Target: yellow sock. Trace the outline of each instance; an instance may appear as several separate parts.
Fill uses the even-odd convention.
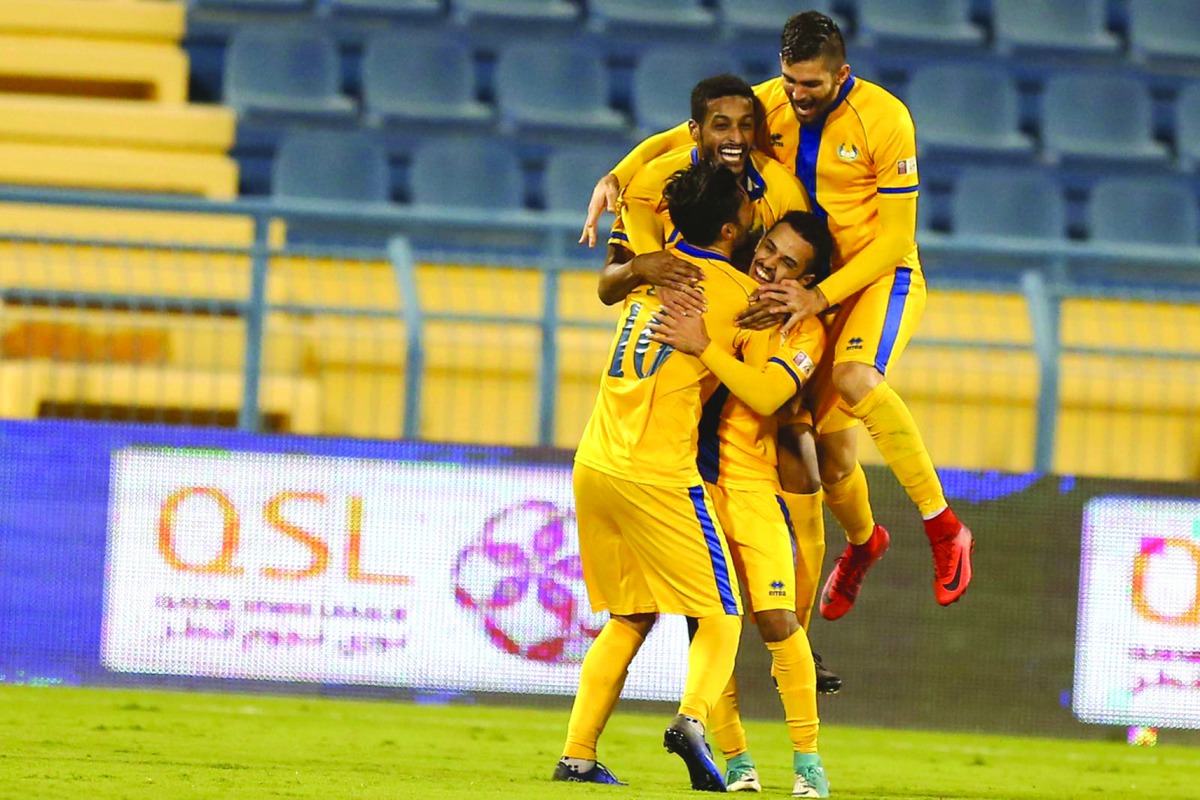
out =
[[[851,473],[837,483],[824,485],[824,501],[846,533],[849,542],[856,545],[863,544],[869,540],[874,530],[875,522],[869,499],[869,491],[865,473],[857,460]]]
[[[740,716],[736,677],[731,677],[709,717],[707,729],[712,738],[727,760],[746,752],[748,748],[745,732]]]
[[[698,619],[698,630],[689,648],[688,671],[684,693],[678,713],[693,717],[707,726],[709,716],[732,676],[741,632],[741,617],[722,614]]]
[[[862,420],[881,454],[922,515],[929,515],[947,507],[941,484],[917,426],[905,404],[886,382],[880,382],[851,411],[856,418]]]
[[[819,722],[817,707],[815,666],[806,633],[801,629],[784,641],[766,643],[773,657],[773,672],[784,708],[787,727],[795,751],[802,753],[817,753]]]
[[[794,533],[797,552],[796,569],[796,613],[801,625],[807,630],[818,590],[826,547],[823,508],[823,493],[819,490],[812,494],[799,494],[783,492],[782,496],[788,511]]]
[[[616,705],[625,681],[628,667],[644,640],[638,632],[624,623],[610,619],[590,647],[582,665],[578,691],[573,704],[563,757],[595,760],[597,741]]]

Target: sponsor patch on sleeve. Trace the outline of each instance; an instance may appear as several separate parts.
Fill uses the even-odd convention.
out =
[[[897,171],[899,175],[909,175],[916,174],[917,169],[916,156],[899,161],[897,164]]]
[[[800,351],[794,356],[793,361],[794,364],[806,380],[811,377],[815,369],[815,364],[806,352]]]

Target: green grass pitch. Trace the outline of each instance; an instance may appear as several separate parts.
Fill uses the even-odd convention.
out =
[[[18,800],[257,798],[477,800],[481,798],[606,798],[636,800],[689,796],[684,767],[661,748],[661,731],[670,716],[616,713],[605,735],[601,756],[631,786],[624,788],[556,784],[548,780],[561,746],[567,712],[474,706],[437,706],[290,697],[0,686],[0,798]],[[1125,795],[1161,800],[1200,797],[1200,750],[1178,746],[1138,749],[1115,743],[830,727],[822,731],[822,754],[837,798],[1009,798],[1059,800]],[[790,796],[790,752],[782,724],[755,720],[747,726],[768,797]]]

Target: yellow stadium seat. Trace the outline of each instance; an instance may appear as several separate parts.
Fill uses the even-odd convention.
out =
[[[104,99],[29,95],[0,94],[0,139],[48,144],[86,145],[142,148],[225,154],[234,144],[236,119],[232,109],[214,105],[189,105]]]
[[[0,92],[11,93],[73,95],[151,100],[180,104],[187,101],[188,56],[176,45],[133,43],[55,37],[0,34]]]
[[[0,32],[30,35],[59,35],[81,37],[164,42],[179,42],[183,37],[186,21],[186,5],[180,2],[133,0],[4,0],[0,5]]]
[[[131,210],[110,208],[8,203],[0,203],[0,235],[67,237],[88,240],[105,240],[167,244],[248,247],[253,243],[255,234],[254,219],[240,215]],[[272,248],[283,248],[286,237],[286,227],[282,219],[273,219],[269,225],[269,243]],[[77,259],[77,252],[64,252],[63,258],[71,260]],[[43,264],[46,253],[38,257]],[[0,248],[7,246],[0,240]]]
[[[215,200],[234,199],[237,193],[238,167],[234,160],[224,155],[42,144],[0,141],[0,183],[106,190],[200,195]]]

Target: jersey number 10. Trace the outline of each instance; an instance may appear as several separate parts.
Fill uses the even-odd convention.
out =
[[[674,350],[670,345],[662,345],[651,361],[648,370],[645,366],[645,361],[651,346],[655,344],[650,337],[651,333],[644,322],[636,338],[633,357],[633,368],[637,378],[644,379],[656,373]],[[643,307],[642,303],[632,303],[621,331],[607,375],[618,379],[626,376],[623,367],[624,357],[638,317]]]

